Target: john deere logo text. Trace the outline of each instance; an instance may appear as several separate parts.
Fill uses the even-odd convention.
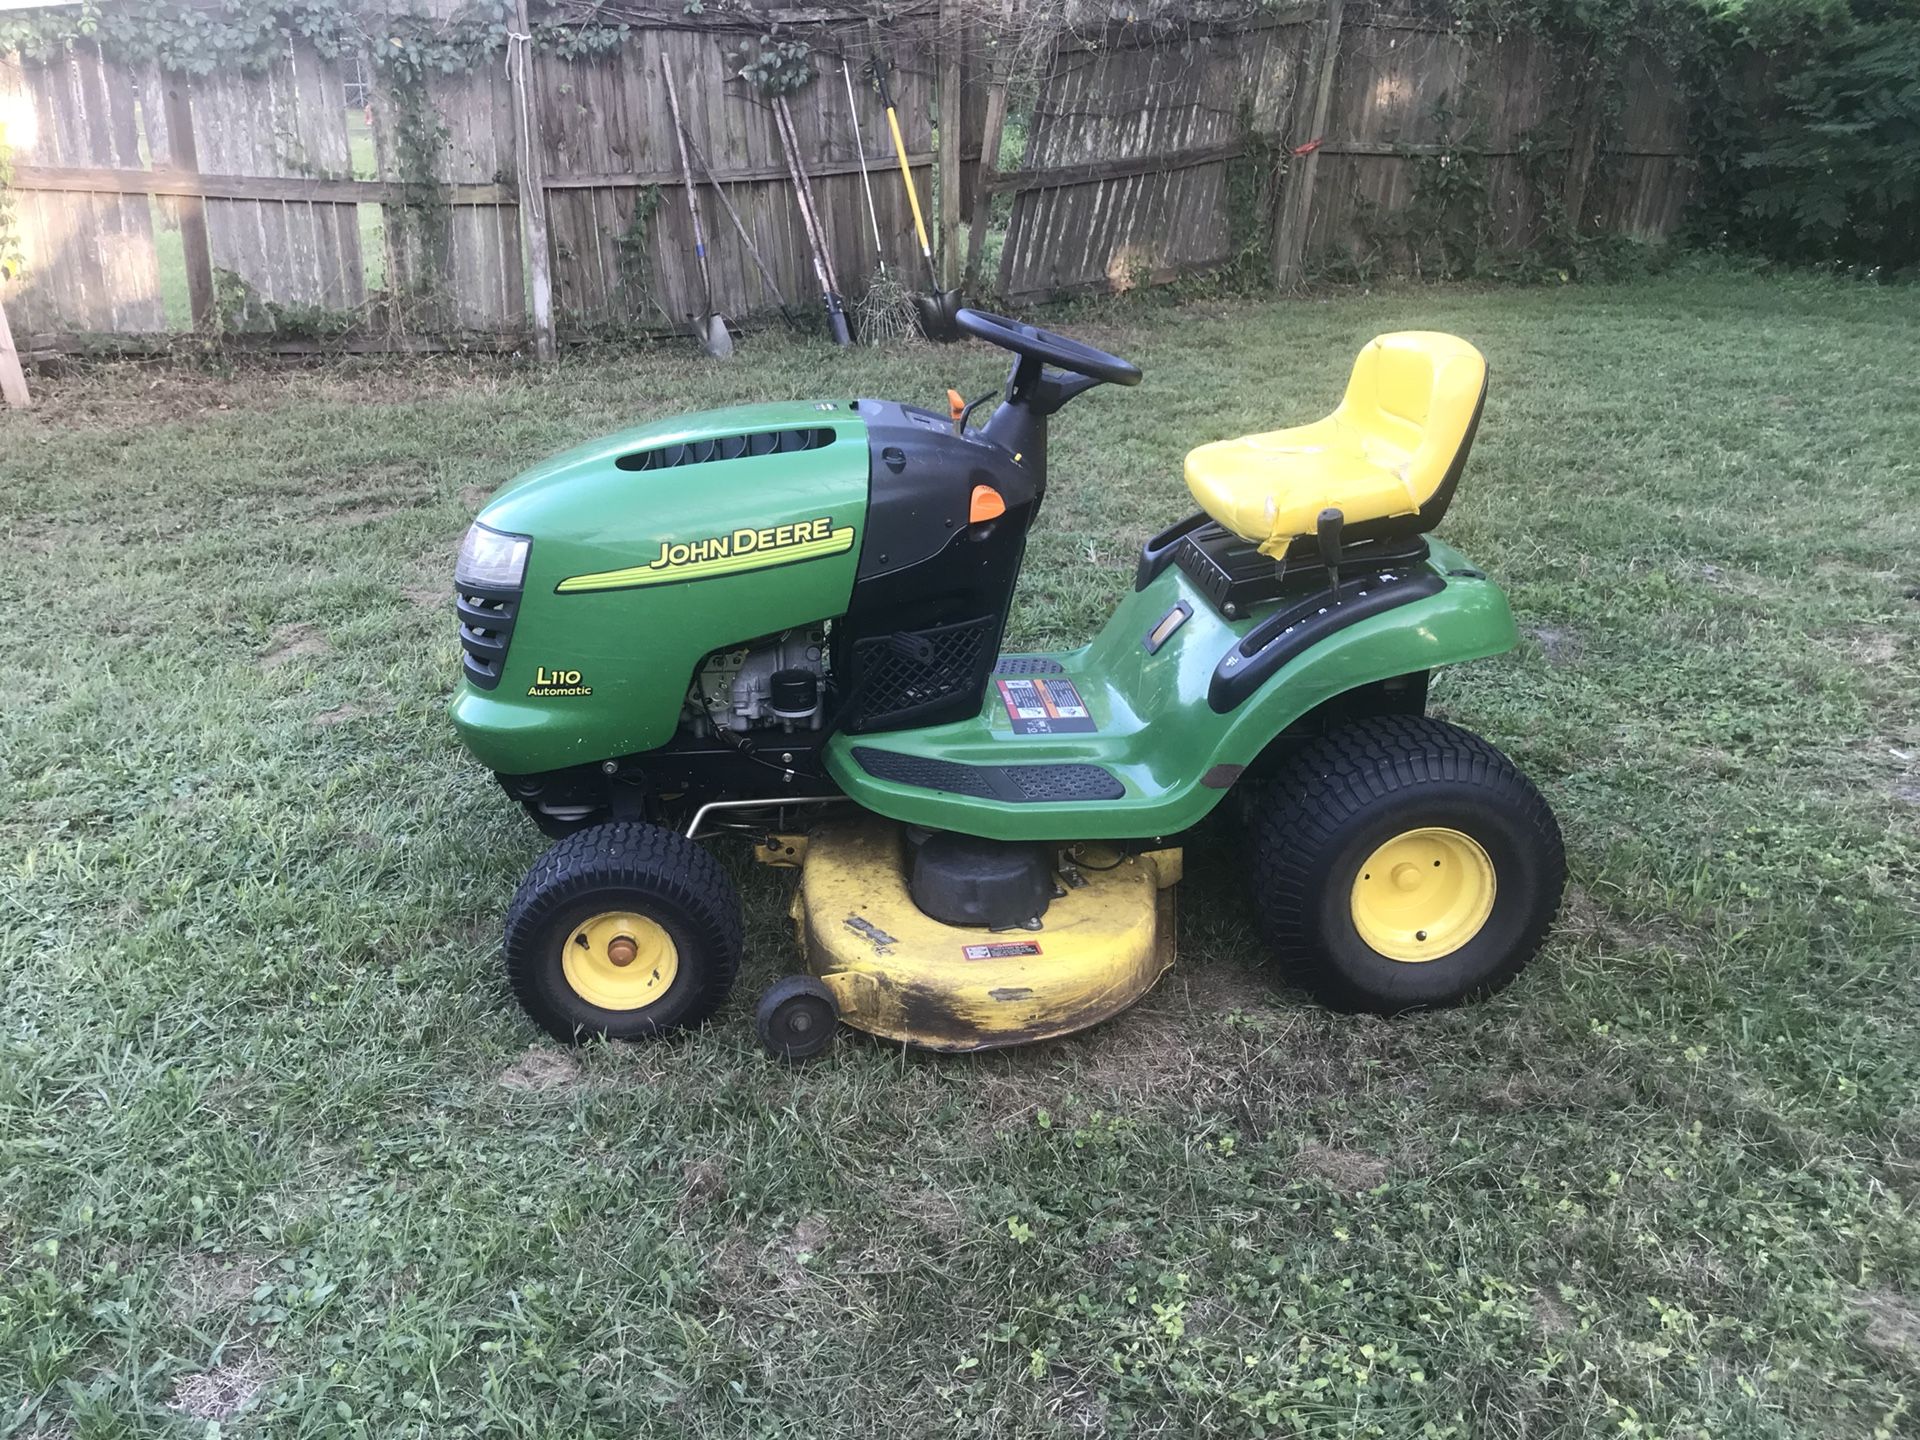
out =
[[[527,692],[529,696],[541,697],[588,696],[592,693],[591,687],[582,683],[582,672],[576,669],[550,669],[538,665],[535,680]]]
[[[657,554],[645,565],[566,578],[556,587],[559,593],[597,591],[712,578],[843,553],[852,548],[856,532],[852,526],[835,527],[830,517],[758,529],[746,528],[685,541],[659,541]]]

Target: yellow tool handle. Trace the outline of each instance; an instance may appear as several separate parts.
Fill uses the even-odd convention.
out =
[[[912,213],[920,246],[924,254],[930,255],[930,244],[895,109],[889,104],[886,112],[896,152],[909,198]]]

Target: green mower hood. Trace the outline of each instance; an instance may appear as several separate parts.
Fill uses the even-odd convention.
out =
[[[790,402],[709,411],[637,427],[557,455],[510,481],[477,515],[478,526],[528,542],[519,585],[478,582],[459,575],[464,674],[452,707],[452,720],[475,757],[497,773],[530,774],[654,748],[671,740],[697,663],[711,651],[842,614],[851,594],[867,511],[869,460],[866,426],[845,402]]]

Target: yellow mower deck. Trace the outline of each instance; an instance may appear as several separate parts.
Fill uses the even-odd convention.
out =
[[[898,826],[871,816],[818,829],[808,839],[792,911],[809,968],[832,992],[844,1023],[878,1036],[937,1051],[963,1052],[1015,1045],[1072,1033],[1110,1018],[1142,997],[1174,962],[1174,885],[1180,877],[1180,850],[1125,856],[1099,845],[1069,869],[1065,895],[1051,902],[1038,929],[996,932],[946,925],[922,913],[909,897]]]

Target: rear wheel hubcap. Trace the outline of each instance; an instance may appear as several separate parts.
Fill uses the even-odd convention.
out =
[[[1361,939],[1379,954],[1396,961],[1418,963],[1441,958],[1463,947],[1480,932],[1492,912],[1497,890],[1494,867],[1483,846],[1464,832],[1446,827],[1425,827],[1398,834],[1375,849],[1361,864],[1350,893],[1352,920]]]

